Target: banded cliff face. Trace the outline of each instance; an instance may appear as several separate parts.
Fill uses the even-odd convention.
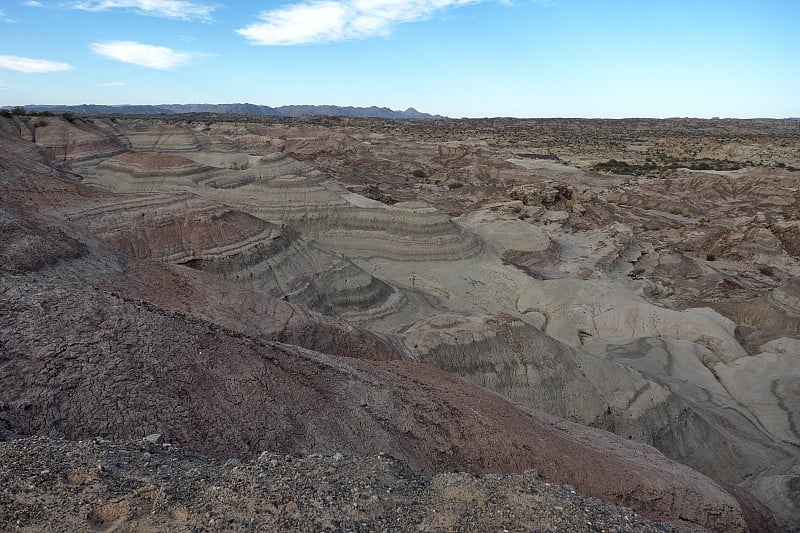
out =
[[[443,213],[425,203],[417,202],[401,203],[391,206],[351,193],[310,166],[279,153],[260,156],[233,153],[219,149],[198,153],[172,147],[185,147],[187,137],[196,138],[190,130],[157,130],[150,134],[159,139],[144,144],[140,139],[131,141],[132,146],[148,151],[117,155],[94,167],[81,167],[81,173],[90,184],[119,191],[141,192],[146,191],[181,190],[221,202],[264,219],[291,224],[304,233],[349,255],[377,256],[401,260],[447,260],[473,257],[481,252],[481,242],[475,235],[461,227]],[[185,158],[195,158],[194,166]]]
[[[319,172],[310,156],[304,162],[286,154],[319,154],[320,147],[333,146],[348,158],[371,159],[384,136],[322,135],[323,128],[302,126],[259,129],[239,125],[96,120],[58,126],[115,138],[124,151],[70,160],[68,176],[55,167],[49,151],[23,139],[13,124],[4,125],[4,202],[41,239],[58,226],[72,259],[58,259],[59,245],[16,256],[20,271],[49,282],[30,292],[15,289],[20,301],[39,301],[32,308],[14,307],[9,315],[30,316],[37,309],[58,310],[48,328],[65,322],[85,336],[76,319],[57,305],[58,298],[74,298],[86,282],[101,292],[80,314],[94,315],[106,307],[125,317],[92,324],[100,330],[118,323],[178,335],[180,355],[159,340],[158,349],[190,374],[200,365],[215,367],[210,401],[244,406],[235,423],[252,426],[234,445],[247,454],[263,446],[358,451],[387,449],[424,468],[521,468],[554,460],[553,476],[565,468],[557,459],[531,455],[525,444],[490,460],[488,448],[465,449],[465,439],[480,438],[461,408],[478,389],[411,361],[381,366],[319,357],[319,352],[381,361],[411,359],[429,363],[498,392],[529,409],[539,409],[646,443],[720,480],[735,482],[797,455],[791,427],[798,408],[791,401],[796,369],[792,342],[785,340],[749,356],[766,334],[744,336],[739,319],[707,308],[684,310],[690,296],[704,295],[700,305],[722,302],[724,287],[745,280],[722,262],[710,266],[687,251],[662,246],[634,225],[648,215],[647,206],[617,205],[595,190],[588,192],[591,174],[553,162],[503,164],[509,198],[480,207],[456,220],[424,201],[430,184],[408,185],[403,201],[380,202],[357,194]],[[158,418],[163,427],[182,427],[180,444],[223,435],[204,452],[230,438],[218,412],[208,414],[209,428],[189,431],[199,392],[171,388],[165,406],[175,402],[180,416]],[[541,438],[528,410],[521,419],[476,408],[475,417],[500,416],[489,429],[515,442]],[[790,323],[793,286],[790,277],[747,305],[760,305]],[[550,183],[522,188],[556,192],[515,197],[525,173],[558,175],[583,182],[581,190]],[[306,395],[311,403],[323,400],[355,417],[332,423],[333,411],[285,413]],[[64,431],[56,423],[57,400],[26,431]],[[157,395],[160,358],[137,364]],[[96,425],[97,416],[70,414],[74,436]],[[752,230],[754,243],[759,258],[775,245],[762,230]],[[293,387],[291,376],[301,380],[306,392],[265,393],[259,388]],[[466,149],[465,157],[499,158],[488,145]],[[464,205],[487,200],[470,184],[461,192]],[[269,406],[270,421],[246,419],[260,401]],[[403,395],[416,388],[439,399],[430,404]],[[42,329],[14,342],[32,351]],[[215,355],[187,344],[192,335],[202,337]],[[403,402],[416,406],[422,418],[410,423]],[[243,354],[243,362],[217,363],[222,354]],[[223,373],[223,365],[247,383],[234,386]],[[765,275],[742,288],[751,293],[768,282]],[[781,255],[780,273],[794,269],[791,256]],[[424,425],[434,414],[443,420],[436,430]],[[120,439],[137,425],[118,423]],[[333,389],[313,384],[319,372]],[[436,153],[458,159],[457,147]],[[585,439],[611,443],[595,431]],[[511,419],[520,421],[517,430],[504,426]],[[349,395],[369,398],[354,406]],[[616,191],[631,185],[611,182]],[[124,352],[126,337],[114,349]],[[504,189],[497,181],[486,190]],[[703,289],[713,282],[718,293]],[[748,485],[762,492],[764,483]],[[189,326],[190,338],[178,333]]]
[[[277,298],[299,303],[309,308],[323,312],[355,317],[369,309],[377,315],[403,305],[402,295],[396,290],[369,275],[343,256],[300,236],[287,228],[189,193],[129,194],[107,195],[90,207],[85,205],[62,205],[58,210],[70,220],[90,228],[98,235],[129,257],[186,265],[198,270],[206,271]]]

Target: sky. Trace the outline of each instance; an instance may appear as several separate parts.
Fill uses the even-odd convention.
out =
[[[0,106],[71,104],[250,103],[273,106],[304,104],[406,108],[453,117],[740,117],[799,117],[800,109],[800,0],[246,0],[0,0]]]

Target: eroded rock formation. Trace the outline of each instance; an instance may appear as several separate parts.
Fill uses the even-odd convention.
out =
[[[392,453],[422,470],[517,471],[535,467],[546,477],[628,505],[657,519],[680,519],[724,530],[764,529],[748,490],[767,503],[783,527],[793,527],[798,433],[800,363],[796,213],[800,200],[792,171],[758,167],[713,171],[715,151],[703,152],[703,171],[682,168],[689,155],[674,138],[605,144],[590,135],[568,149],[551,144],[576,127],[572,122],[532,124],[538,136],[519,136],[516,122],[465,123],[476,137],[462,140],[445,120],[436,131],[415,124],[380,125],[373,121],[353,123],[218,122],[152,119],[75,119],[0,118],[2,308],[0,362],[9,381],[0,412],[7,431],[83,437],[139,438],[142,432],[169,434],[175,443],[221,457],[223,449],[246,455],[269,449]],[[767,160],[795,161],[744,126]],[[606,172],[642,167],[659,177],[623,176]],[[754,155],[726,140],[725,158]],[[599,124],[597,131],[628,138],[615,124]],[[710,129],[708,135],[729,136],[727,125]],[[719,481],[666,458],[647,444]],[[794,144],[791,130],[776,132]],[[615,165],[594,165],[614,155]]]

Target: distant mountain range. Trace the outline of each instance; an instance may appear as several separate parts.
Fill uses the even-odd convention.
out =
[[[393,110],[385,107],[345,107],[330,105],[293,105],[274,107],[245,103],[236,103],[232,104],[171,104],[149,105],[99,105],[89,104],[66,106],[68,105],[34,105],[24,106],[26,110],[39,112],[46,111],[57,113],[68,112],[79,114],[106,115],[117,115],[121,114],[134,115],[183,114],[192,113],[246,114],[253,115],[295,117],[307,115],[318,115],[396,119],[441,119],[446,117],[420,112],[413,108],[409,108],[404,111]]]

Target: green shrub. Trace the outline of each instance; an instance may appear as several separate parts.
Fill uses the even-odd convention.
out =
[[[426,176],[425,172],[423,170],[419,169],[415,169],[415,170],[411,172],[412,176],[413,176],[417,178],[425,178]]]
[[[8,118],[12,117],[12,113],[9,110],[5,109],[0,109],[0,116],[2,116]]]
[[[709,261],[715,261],[716,259],[716,258],[715,254],[711,253],[708,253],[706,256],[706,260]]]
[[[763,266],[759,268],[759,272],[764,275],[767,276],[771,277],[775,275],[773,268],[769,266]]]

